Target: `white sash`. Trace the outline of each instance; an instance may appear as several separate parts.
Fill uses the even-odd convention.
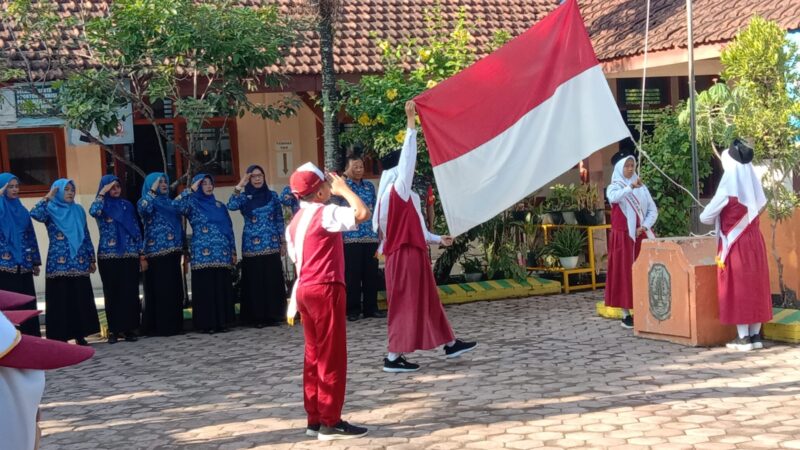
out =
[[[727,234],[722,234],[720,225],[721,219],[717,217],[715,225],[717,235],[719,238],[721,244],[721,248],[716,260],[718,266],[721,270],[725,270],[725,263],[731,247],[739,238],[750,223],[747,214],[744,214],[732,229],[731,228]]]
[[[304,241],[312,219],[319,208],[324,206],[318,203],[309,203],[304,205],[295,233],[297,243],[293,242],[292,236],[288,229],[286,233],[287,245],[287,250],[290,257],[295,264],[296,274],[296,278],[292,290],[289,303],[286,314],[288,324],[293,326],[295,317],[297,313],[297,299],[296,295],[298,286],[300,281],[300,276],[303,258]]]

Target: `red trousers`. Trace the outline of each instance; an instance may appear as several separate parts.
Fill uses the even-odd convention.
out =
[[[347,364],[346,333],[346,290],[344,285],[336,283],[298,286],[297,297],[298,309],[301,315],[305,339],[305,351],[303,380],[304,392],[304,402],[309,424],[323,424],[327,426],[334,426],[340,422],[345,395]]]

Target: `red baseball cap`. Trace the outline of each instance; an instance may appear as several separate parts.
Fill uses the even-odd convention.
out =
[[[74,345],[63,342],[35,337],[21,334],[7,317],[5,312],[0,312],[0,366],[19,369],[50,370],[74,365],[91,358],[94,354],[94,349],[90,347]]]
[[[10,311],[2,311],[5,315],[14,326],[18,326],[30,319],[39,315],[42,312],[38,310],[12,310]]]
[[[290,177],[290,189],[297,197],[303,197],[316,191],[319,187],[325,181],[325,177],[322,171],[311,162],[307,162],[298,168]]]
[[[0,310],[7,310],[16,309],[22,306],[35,300],[35,296],[27,295],[9,291],[0,290]]]

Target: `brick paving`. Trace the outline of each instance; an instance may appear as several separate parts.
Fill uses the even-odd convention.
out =
[[[189,334],[172,338],[145,338],[136,343],[94,344],[98,354],[89,364],[48,373],[48,387],[42,403],[43,449],[311,449],[421,449],[638,448],[669,449],[800,448],[800,347],[768,342],[765,349],[748,353],[731,352],[723,348],[694,348],[637,338],[614,321],[594,316],[594,303],[600,292],[457,305],[446,309],[458,335],[481,342],[478,349],[455,360],[445,360],[441,351],[418,352],[411,360],[424,366],[419,373],[387,374],[380,370],[384,353],[385,319],[370,319],[348,324],[349,374],[344,419],[371,427],[369,436],[351,441],[318,442],[305,437],[301,387],[302,329],[296,328],[237,329],[222,335]]]

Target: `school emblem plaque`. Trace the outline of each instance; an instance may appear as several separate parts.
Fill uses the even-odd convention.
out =
[[[671,310],[671,284],[670,273],[663,264],[657,263],[651,266],[648,275],[648,286],[650,313],[657,321],[663,321],[670,318]]]

